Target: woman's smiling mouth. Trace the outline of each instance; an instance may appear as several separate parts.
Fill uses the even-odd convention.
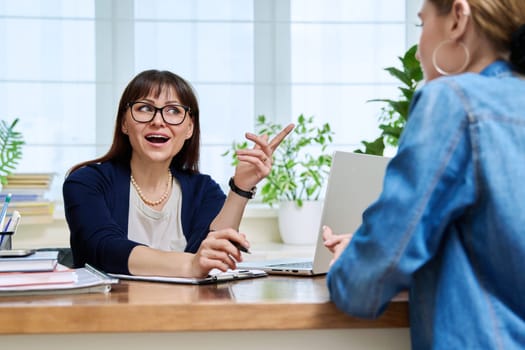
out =
[[[150,134],[145,137],[148,142],[155,143],[165,143],[170,139],[168,136],[160,134]]]

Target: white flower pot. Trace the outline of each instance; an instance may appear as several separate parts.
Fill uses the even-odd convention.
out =
[[[315,244],[317,240],[321,216],[323,201],[304,201],[302,207],[298,207],[294,201],[284,201],[279,204],[278,220],[281,237],[285,244],[304,245]]]

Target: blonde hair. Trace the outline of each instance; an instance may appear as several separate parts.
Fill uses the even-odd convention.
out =
[[[517,32],[520,27],[525,24],[525,0],[467,0],[471,10],[471,17],[477,29],[489,39],[495,49],[499,51],[503,56],[507,56],[511,52],[513,34]],[[427,0],[437,8],[440,14],[447,14],[451,11],[454,0]]]

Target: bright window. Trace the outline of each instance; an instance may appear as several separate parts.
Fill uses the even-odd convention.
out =
[[[415,42],[409,42],[411,23],[407,23],[406,14],[416,1],[394,0],[156,0],[119,1],[115,0],[0,0],[0,40],[2,47],[0,58],[0,118],[9,121],[18,116],[26,144],[18,172],[54,172],[58,175],[51,198],[61,202],[61,186],[67,169],[76,163],[99,156],[106,152],[111,142],[118,99],[126,83],[141,70],[154,68],[171,70],[189,80],[197,91],[201,108],[202,144],[201,169],[225,185],[232,172],[228,159],[220,156],[234,140],[241,141],[245,131],[253,131],[255,117],[261,114],[284,123],[295,119],[299,114],[314,115],[319,122],[330,122],[336,133],[334,148],[351,150],[359,147],[360,140],[378,137],[377,120],[380,105],[365,102],[372,98],[393,97],[397,94],[395,83],[382,69],[395,64],[398,55]]]

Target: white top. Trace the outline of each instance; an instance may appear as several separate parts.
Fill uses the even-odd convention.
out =
[[[128,238],[133,241],[144,244],[152,248],[167,251],[184,251],[187,243],[182,229],[181,218],[181,208],[182,198],[180,186],[177,181],[173,178],[172,190],[171,194],[162,210],[159,211],[148,206],[141,200],[134,186],[130,183],[130,198],[128,224]]]

